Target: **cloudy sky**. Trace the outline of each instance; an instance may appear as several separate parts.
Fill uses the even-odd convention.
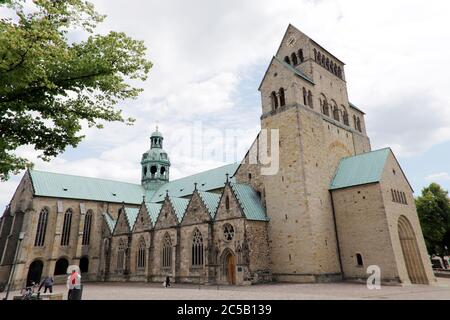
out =
[[[450,190],[450,22],[448,18],[450,2],[443,0],[424,1],[408,0],[385,1],[333,0],[244,0],[211,1],[207,0],[144,0],[95,0],[95,4],[99,12],[109,15],[98,32],[123,31],[135,38],[144,40],[148,49],[148,55],[154,66],[147,81],[140,85],[146,89],[138,100],[121,102],[124,113],[137,119],[135,125],[109,124],[103,130],[85,129],[86,138],[76,150],[70,149],[49,163],[36,160],[35,169],[113,179],[140,183],[140,155],[149,148],[149,136],[157,123],[165,138],[165,147],[172,159],[171,178],[177,178],[238,160],[250,145],[259,129],[260,99],[257,89],[270,60],[275,53],[289,22],[296,26],[346,63],[346,75],[350,100],[366,112],[366,122],[373,149],[391,145],[417,194],[426,185],[434,180]],[[5,208],[18,184],[20,175],[0,183],[0,208]],[[35,159],[37,154],[29,147],[19,149],[20,154]],[[201,132],[203,139],[192,139],[196,132]]]

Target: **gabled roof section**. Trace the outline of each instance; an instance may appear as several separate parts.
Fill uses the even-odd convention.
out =
[[[334,190],[354,186],[378,182],[381,180],[382,175],[388,155],[392,152],[390,148],[386,148],[354,156],[341,159],[338,167],[329,189]]]
[[[128,222],[131,231],[131,228],[132,230],[135,223],[139,212],[139,208],[132,208],[126,207],[125,210],[125,216]]]
[[[116,222],[117,221],[113,219],[108,212],[104,212],[103,215],[106,221],[108,227],[111,233],[113,232]]]
[[[243,184],[234,183],[230,183],[231,188],[235,195],[244,212],[245,217],[249,220],[262,221],[269,221],[268,217],[267,217],[265,208],[261,205],[261,199],[256,192],[251,186]]]
[[[155,225],[160,211],[162,207],[162,204],[158,203],[145,203],[146,208],[151,220],[152,225]]]
[[[350,107],[358,111],[363,114],[365,114],[365,112],[364,112],[360,109],[350,102],[349,103]]]
[[[280,59],[275,56],[274,55],[266,71],[260,84],[258,88],[258,90],[260,90],[263,83],[273,62],[276,61],[292,72],[296,75],[305,80],[309,82],[313,85],[315,85],[315,84],[311,78],[310,78],[305,74],[301,71],[293,67],[287,63]]]
[[[230,178],[234,175],[240,163],[234,163],[227,165],[221,167],[206,171],[186,177],[169,182],[163,185],[156,191],[151,200],[151,202],[160,202],[164,201],[166,194],[166,189],[168,192],[170,197],[177,197],[175,198],[184,197],[193,194],[194,190],[194,183],[197,183],[197,189],[200,191],[208,191],[220,188],[223,188],[226,181],[226,174],[228,173]],[[232,181],[235,178],[231,178]]]
[[[79,199],[120,203],[124,202],[130,204],[141,204],[144,191],[141,185],[96,178],[70,175],[33,170],[29,170],[30,175],[34,191],[36,196],[44,196],[62,198]]]
[[[200,197],[205,205],[212,219],[213,218],[214,219],[218,206],[220,201],[221,195],[219,194],[208,192],[198,191],[198,193]]]
[[[189,200],[187,199],[181,198],[169,197],[169,201],[171,202],[173,208],[178,219],[178,222],[181,222],[183,218],[185,212],[189,203]]]

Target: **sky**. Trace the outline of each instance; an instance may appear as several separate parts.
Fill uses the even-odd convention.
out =
[[[108,17],[98,28],[98,32],[123,31],[133,38],[143,40],[148,48],[148,57],[154,65],[147,81],[137,84],[145,90],[137,100],[124,101],[119,104],[125,115],[137,119],[133,127],[119,123],[108,123],[103,130],[84,128],[85,140],[75,149],[70,148],[47,164],[37,159],[38,153],[29,146],[21,147],[17,153],[35,161],[35,169],[140,183],[140,157],[149,147],[149,137],[157,124],[164,137],[164,147],[171,159],[170,178],[174,179],[240,160],[258,133],[261,110],[258,86],[290,22],[347,64],[345,70],[350,101],[366,112],[366,125],[373,149],[391,146],[416,193],[429,183],[436,182],[450,190],[450,21],[448,17],[450,2],[443,0],[429,2],[412,0],[378,1],[344,0],[239,0],[216,1],[204,0],[144,0],[94,0],[97,10]],[[5,182],[0,182],[0,213],[9,202],[23,173]]]

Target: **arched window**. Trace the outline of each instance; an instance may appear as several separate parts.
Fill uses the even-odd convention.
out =
[[[307,92],[305,88],[303,88],[303,102],[305,106],[308,105],[308,101],[307,101],[308,99]]]
[[[280,88],[279,90],[280,104],[281,108],[283,105],[284,107],[286,103],[285,102],[285,93],[284,88]]]
[[[147,168],[145,165],[143,168],[143,175],[146,176],[147,176]]]
[[[322,112],[324,115],[329,116],[329,108],[328,103],[326,98],[322,93],[321,95],[321,100],[320,98],[321,104],[321,108]]]
[[[391,190],[392,202],[395,202],[395,196],[394,191],[392,188]]]
[[[157,167],[155,166],[151,166],[150,168],[150,172],[152,176],[157,172]]]
[[[360,119],[361,118],[357,117],[357,123],[356,121],[357,126],[357,130],[360,132],[362,132]]]
[[[330,62],[328,57],[326,60],[326,69],[329,70],[330,70]]]
[[[317,54],[317,51],[314,47],[313,51],[314,53],[314,58],[316,62],[318,58]]]
[[[124,239],[120,239],[117,251],[117,271],[119,272],[123,272],[125,268],[125,254],[126,246],[124,241],[122,240]]]
[[[142,237],[141,236],[139,243],[139,247],[137,253],[137,267],[138,269],[142,269],[145,268],[146,262],[146,246],[145,239]]]
[[[343,106],[341,106],[341,107],[343,111],[343,120],[344,124],[348,126],[349,124],[349,118],[348,113],[345,107]]]
[[[88,210],[85,217],[84,228],[83,234],[82,245],[89,245],[90,241],[90,236],[92,220],[92,210]]]
[[[271,94],[272,110],[276,110],[278,107],[278,100],[277,95],[275,91],[274,90]]]
[[[292,53],[291,56],[292,63],[294,66],[298,65],[298,61],[297,57],[295,53]]]
[[[68,209],[65,214],[64,217],[63,228],[61,236],[61,243],[60,241],[61,246],[66,246],[69,244],[71,227],[72,215],[72,210],[70,209]]]
[[[197,228],[193,235],[192,244],[192,249],[191,264],[196,267],[203,266],[203,251],[204,253],[203,246],[203,238],[199,230]]]
[[[166,171],[166,168],[165,167],[161,167],[160,172],[161,176],[165,176],[164,175]]]
[[[317,57],[318,63],[321,64],[322,60],[322,56],[320,52],[318,52]]]
[[[308,100],[307,98],[308,102],[308,106],[312,108],[313,108],[313,98],[312,93],[309,89],[308,94]]]
[[[338,67],[337,72],[338,77],[341,78],[342,78],[342,71],[340,67]]]
[[[226,210],[229,210],[230,208],[230,202],[228,194],[225,199],[225,206]]]
[[[36,236],[34,246],[35,246],[39,247],[44,245],[45,240],[45,236],[48,219],[48,212],[49,214],[48,208],[45,208],[40,211],[37,227]]]
[[[54,272],[54,275],[65,275],[67,271],[69,264],[68,260],[64,258],[61,258],[56,261]]]
[[[301,48],[298,52],[298,56],[300,61],[300,63],[304,62],[304,58],[303,51]]]
[[[356,131],[357,129],[357,119],[356,115],[353,115],[354,125]]]
[[[333,109],[333,116],[334,120],[339,121],[340,121],[339,110],[337,106],[334,106]]]
[[[172,264],[172,244],[170,236],[168,233],[166,233],[163,240],[162,251],[162,267],[165,268],[170,268]]]
[[[363,263],[363,259],[361,254],[357,253],[356,256],[357,264],[358,266],[362,266],[364,265]]]
[[[287,55],[284,59],[285,62],[289,64],[291,64],[290,60],[288,56]]]
[[[325,67],[326,67],[326,60],[325,56],[322,55],[322,59],[321,63],[322,61],[322,66]]]

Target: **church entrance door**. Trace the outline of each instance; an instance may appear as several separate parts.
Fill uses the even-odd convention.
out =
[[[231,253],[227,256],[227,279],[229,284],[234,285],[236,284],[236,262],[235,255]]]
[[[409,278],[412,284],[428,284],[427,278],[423,263],[421,258],[420,253],[414,231],[409,221],[405,216],[401,216],[398,221],[398,229],[400,241],[405,263]]]
[[[42,275],[43,266],[43,262],[39,260],[34,260],[30,265],[27,277],[27,286],[30,286],[32,282],[39,283]]]

